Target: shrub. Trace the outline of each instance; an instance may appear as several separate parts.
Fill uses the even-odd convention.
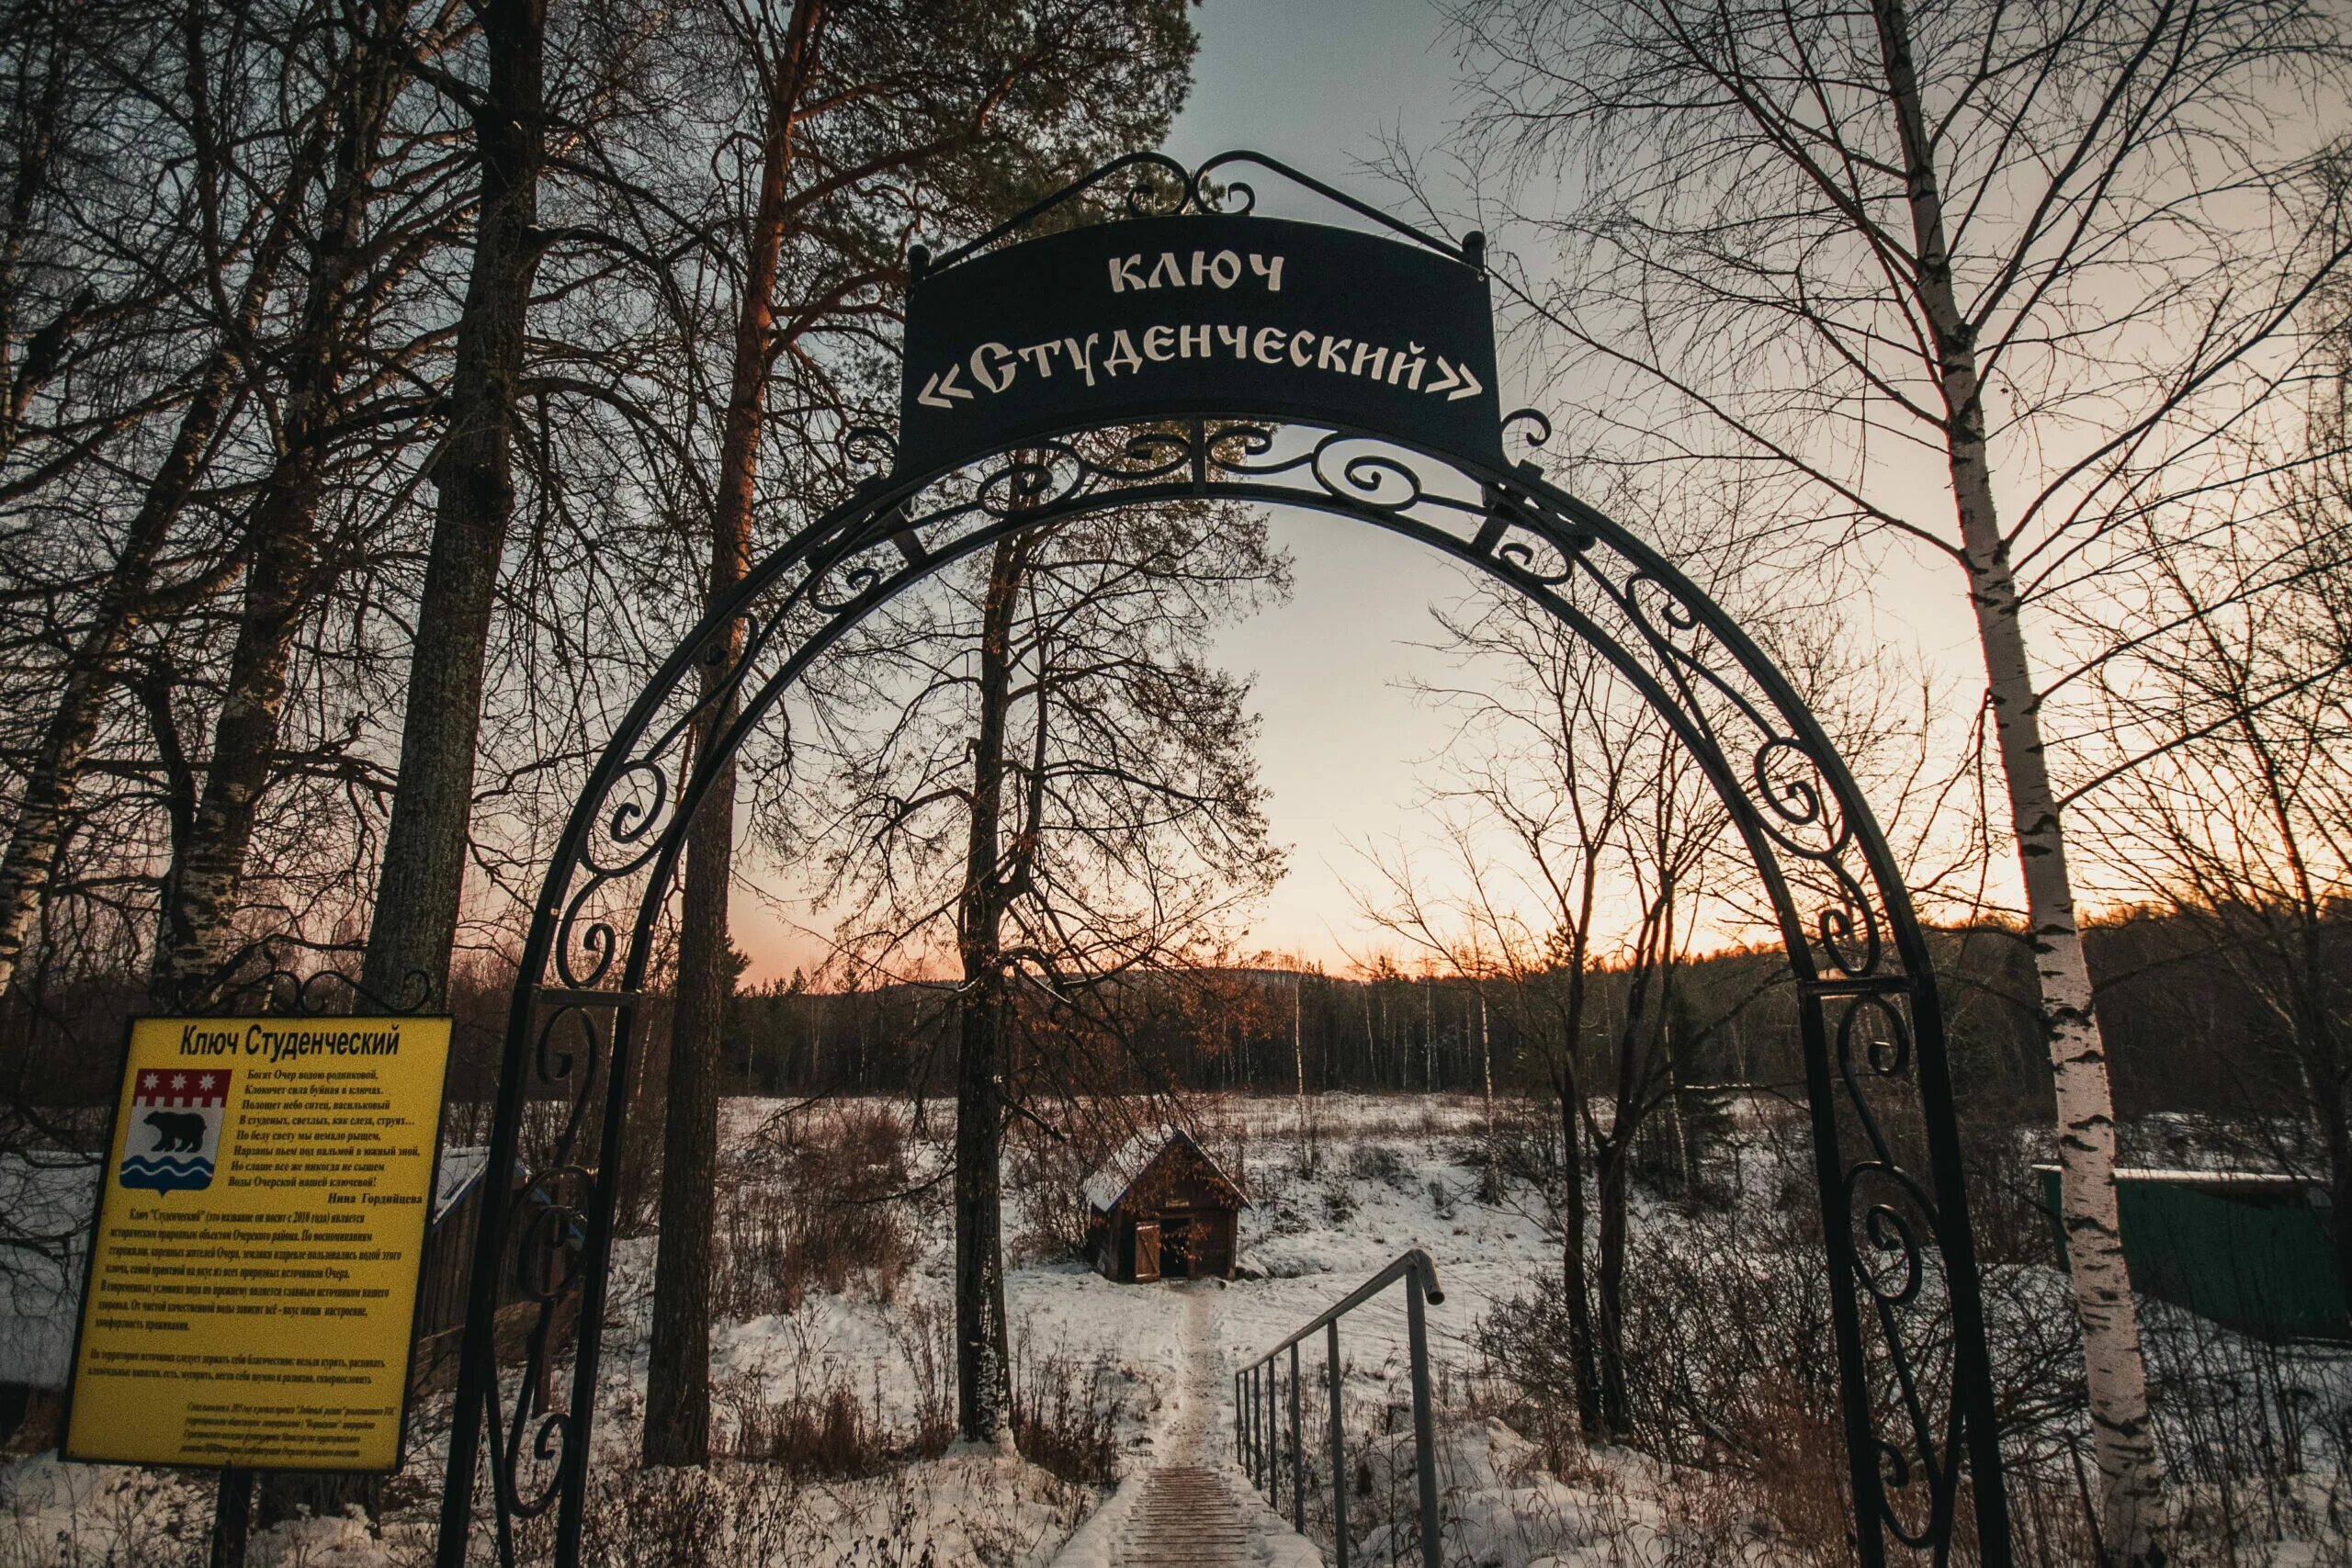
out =
[[[1029,1353],[1025,1333],[1013,1347],[1013,1430],[1017,1447],[1026,1459],[1062,1480],[1075,1483],[1107,1486],[1117,1482],[1117,1431],[1128,1406],[1132,1379],[1102,1356],[1080,1362],[1060,1344],[1042,1355]]]
[[[1393,1186],[1410,1186],[1411,1177],[1405,1160],[1395,1146],[1387,1143],[1365,1140],[1355,1144],[1349,1154],[1348,1174],[1359,1179],[1385,1182]]]
[[[736,1159],[730,1181],[722,1182],[712,1293],[713,1316],[731,1321],[796,1311],[811,1289],[840,1295],[862,1285],[876,1301],[892,1301],[915,1259],[915,1238],[893,1199],[910,1185],[904,1124],[888,1109],[853,1103],[787,1113],[774,1119]]]
[[[1110,1153],[1106,1137],[1087,1132],[1057,1138],[1022,1122],[1008,1134],[1004,1154],[1006,1192],[1020,1194],[1013,1216],[1014,1229],[1008,1245],[1008,1262],[1013,1266],[1031,1261],[1063,1261],[1083,1254],[1090,1208],[1083,1193],[1083,1182]]]
[[[732,1457],[772,1464],[790,1474],[851,1477],[875,1473],[887,1466],[891,1454],[880,1421],[872,1418],[847,1383],[837,1382],[814,1396],[797,1395],[775,1402],[744,1402],[737,1406],[730,1450]]]

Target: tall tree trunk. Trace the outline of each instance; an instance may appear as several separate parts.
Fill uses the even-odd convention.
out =
[[[205,1002],[240,961],[234,929],[259,801],[277,764],[294,635],[318,588],[317,521],[345,396],[342,375],[365,331],[363,243],[383,127],[405,77],[405,0],[355,13],[349,50],[339,73],[335,146],[305,280],[305,297],[295,331],[279,357],[287,388],[277,462],[252,509],[242,546],[244,592],[221,705],[215,717],[202,792],[166,874],[153,986],[161,1006],[178,1007]],[[263,1527],[301,1516],[328,1517],[354,1505],[377,1512],[382,1478],[346,1472],[266,1472],[258,1497]]]
[[[1317,1147],[1308,1116],[1303,1040],[1303,976],[1295,969],[1293,975],[1293,1038],[1295,1066],[1295,1093],[1304,1169],[1310,1173],[1316,1170],[1318,1163]]]
[[[245,589],[195,822],[166,875],[155,958],[153,989],[160,1007],[179,1008],[205,1000],[241,955],[232,946],[258,801],[276,764],[293,635],[315,587],[316,521],[343,399],[342,374],[361,328],[353,318],[365,222],[383,121],[401,82],[403,5],[383,6],[368,19],[374,35],[355,35],[344,70],[334,158],[306,277],[306,296],[296,329],[278,358],[288,383],[277,459],[250,511],[241,548]]]
[[[1599,1364],[1601,1420],[1610,1436],[1621,1439],[1630,1435],[1632,1426],[1624,1366],[1623,1312],[1624,1269],[1629,1228],[1629,1170],[1632,1144],[1627,1129],[1619,1125],[1596,1149],[1600,1193],[1599,1225]],[[1621,1122],[1626,1122],[1625,1101],[1620,1097],[1617,1116]]]
[[[1696,1190],[1695,1173],[1682,1102],[1682,1086],[1673,1047],[1673,1032],[1670,1017],[1663,1021],[1659,1035],[1666,1085],[1665,1107],[1676,1151],[1678,1195],[1687,1198]]]
[[[1490,1203],[1500,1201],[1501,1194],[1498,1145],[1494,1100],[1494,1077],[1487,1001],[1483,979],[1476,982],[1477,1023],[1483,1080],[1485,1128],[1485,1169],[1482,1180],[1481,1201]]]
[[[663,1168],[643,1450],[648,1464],[704,1465],[708,1460],[709,1288],[717,1173],[718,1051],[734,974],[728,932],[736,779],[731,758],[719,764],[688,833],[677,976],[667,1074]],[[774,294],[783,241],[797,110],[815,60],[823,0],[798,0],[790,18],[784,56],[769,77],[762,174],[738,318],[722,444],[706,608],[716,607],[732,594],[749,567],[752,511],[773,355]],[[706,752],[738,714],[732,690],[718,701],[742,651],[741,626],[729,625],[718,657],[701,667],[707,710],[696,729],[696,745]]]
[[[5,997],[70,831],[79,783],[125,655],[148,614],[153,565],[189,495],[232,385],[235,362],[224,346],[216,350],[182,416],[170,450],[153,476],[67,667],[58,701],[37,746],[5,852],[0,854],[0,997]]]
[[[1012,630],[1025,570],[1029,535],[1012,535],[996,545],[983,602],[967,872],[958,907],[958,943],[964,980],[960,1003],[955,1187],[956,1293],[959,1437],[1001,1447],[1010,1443],[1011,1392],[1001,1243],[1001,1145],[1004,1116],[1002,1080],[1006,1021],[1002,922],[1010,897],[1002,840],[1006,742],[1012,669]]]
[[[1600,1430],[1600,1416],[1586,1235],[1589,1220],[1582,1134],[1584,1110],[1580,1082],[1571,1061],[1555,1077],[1563,1139],[1563,1292],[1567,1315],[1570,1356],[1580,1430],[1589,1436]]]
[[[1959,527],[2020,861],[2039,986],[2039,1016],[2052,1062],[2058,1122],[2062,1218],[2083,1344],[2096,1457],[2101,1476],[2101,1544],[2112,1562],[2154,1562],[2162,1519],[2161,1477],[2153,1441],[2137,1314],[2120,1235],[2113,1170],[2116,1137],[2109,1071],[2074,900],[2060,807],[2051,784],[2012,563],[1994,502],[1973,323],[1962,312],[1953,278],[1932,142],[1917,83],[1904,0],[1873,0],[1884,65],[1904,160],[1918,268],[1917,292],[1933,333],[1947,414],[1948,455]]]
[[[1594,834],[1585,832],[1575,918],[1565,924],[1569,934],[1566,990],[1560,1019],[1562,1039],[1555,1076],[1555,1089],[1560,1098],[1564,1144],[1564,1206],[1563,1269],[1580,1428],[1589,1437],[1601,1429],[1601,1404],[1586,1237],[1589,1213],[1584,1145],[1590,1119],[1579,1062],[1589,993],[1588,958],[1600,849]]]
[[[486,90],[472,117],[481,170],[476,240],[447,400],[447,427],[432,472],[438,496],[406,693],[398,776],[361,982],[378,998],[411,998],[421,976],[427,1006],[445,998],[462,890],[491,613],[503,548],[514,510],[513,451],[516,388],[523,372],[526,318],[539,248],[536,197],[544,159],[543,108],[544,0],[488,0],[479,10],[488,68]]]
[[[305,138],[297,149],[277,199],[277,210],[255,244],[232,316],[220,323],[221,336],[194,378],[171,444],[152,476],[68,666],[59,698],[37,746],[5,851],[0,851],[0,998],[11,989],[23,948],[71,829],[73,807],[107,700],[135,636],[152,612],[153,568],[202,473],[205,457],[241,375],[249,367],[252,341],[293,231],[291,209],[317,165],[316,138]],[[221,176],[202,31],[203,8],[191,6],[186,31],[186,72],[200,180],[209,185]]]
[[[74,326],[96,301],[89,288],[42,329],[28,333],[21,308],[28,302],[19,272],[38,209],[56,182],[65,89],[75,73],[75,52],[84,40],[74,5],[46,3],[22,6],[8,19],[14,79],[6,136],[10,152],[4,220],[0,222],[0,459],[15,452],[30,400],[59,368]],[[26,341],[21,361],[16,351],[20,338]]]

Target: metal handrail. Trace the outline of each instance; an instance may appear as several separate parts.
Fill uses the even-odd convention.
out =
[[[1400,1279],[1405,1280],[1423,1568],[1441,1568],[1433,1427],[1424,1305],[1445,1300],[1431,1258],[1418,1247],[1402,1254],[1340,1302],[1234,1374],[1236,1461],[1279,1512],[1281,1505],[1280,1401],[1283,1379],[1278,1359],[1288,1352],[1288,1448],[1294,1529],[1305,1532],[1305,1476],[1301,1414],[1299,1344],[1320,1329],[1326,1339],[1332,1492],[1338,1568],[1349,1568],[1350,1543],[1346,1517],[1346,1482],[1338,1320]]]

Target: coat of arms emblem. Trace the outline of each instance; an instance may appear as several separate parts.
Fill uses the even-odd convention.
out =
[[[138,1074],[119,1179],[122,1187],[150,1189],[162,1193],[209,1188],[215,1171],[220,1134],[232,1071],[219,1068],[195,1069],[153,1068]]]

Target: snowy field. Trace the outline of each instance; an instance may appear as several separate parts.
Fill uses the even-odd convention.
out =
[[[1240,1280],[1121,1286],[1089,1271],[1066,1247],[1080,1161],[1068,1152],[1007,1157],[1008,1291],[1017,1401],[1037,1420],[1051,1466],[944,1441],[954,1406],[949,1218],[941,1172],[949,1131],[935,1107],[910,1137],[906,1107],[863,1100],[786,1113],[783,1101],[728,1102],[713,1370],[718,1461],[707,1474],[637,1466],[654,1240],[639,1234],[618,1245],[587,1540],[592,1560],[618,1568],[724,1568],[758,1563],[1102,1568],[1152,1465],[1231,1460],[1230,1376],[1409,1247],[1433,1258],[1445,1296],[1430,1313],[1446,1562],[1470,1568],[1657,1568],[1687,1562],[1820,1561],[1781,1551],[1753,1497],[1621,1449],[1541,1450],[1500,1420],[1510,1391],[1478,1354],[1476,1325],[1499,1303],[1556,1285],[1559,1246],[1534,1190],[1514,1179],[1482,1203],[1484,1108],[1472,1098],[1333,1096],[1311,1100],[1306,1134],[1291,1100],[1206,1097],[1190,1108],[1204,1144],[1251,1195],[1240,1231]],[[0,1466],[0,1568],[172,1568],[201,1561],[209,1517],[209,1481],[28,1456]],[[1343,1320],[1349,1506],[1357,1563],[1387,1562],[1408,1548],[1413,1475],[1403,1293],[1399,1287]],[[415,1406],[409,1467],[390,1488],[380,1535],[350,1519],[288,1524],[256,1537],[254,1560],[266,1568],[421,1568],[430,1561],[447,1397]],[[910,1195],[843,1244],[849,1264],[806,1277],[792,1270],[813,1244],[792,1227],[809,1213],[808,1150],[849,1147],[860,1134],[862,1179]],[[2230,1561],[2286,1566],[2341,1560],[2292,1520],[2274,1521],[2264,1551]],[[1324,1412],[1309,1400],[1310,1532],[1330,1539]],[[1322,1561],[1261,1510],[1250,1525],[1261,1561],[1293,1565]],[[1670,1230],[1672,1214],[1645,1198],[1636,1225]],[[2315,1482],[2310,1516],[2335,1517],[2335,1491]]]
[[[1278,1100],[1203,1101],[1202,1131],[1254,1198],[1241,1229],[1243,1280],[1121,1286],[1067,1258],[1019,1260],[1035,1249],[1029,1204],[1068,1201],[1057,1191],[1009,1191],[1009,1295],[1017,1380],[1033,1399],[1057,1388],[1111,1425],[1123,1482],[1190,1445],[1221,1460],[1231,1454],[1230,1371],[1306,1322],[1408,1247],[1423,1247],[1436,1261],[1447,1299],[1430,1312],[1431,1348],[1451,1403],[1474,1359],[1468,1331],[1489,1301],[1557,1269],[1556,1245],[1529,1214],[1467,1202],[1483,1111],[1475,1100],[1330,1096],[1314,1101],[1317,1170],[1305,1173],[1294,1102]],[[796,1477],[786,1485],[755,1459],[722,1461],[710,1484],[633,1467],[654,1242],[647,1235],[619,1245],[600,1427],[597,1513],[649,1532],[676,1514],[718,1527],[704,1542],[712,1562],[736,1559],[722,1539],[773,1562],[916,1562],[1037,1565],[1093,1561],[1135,1488],[1070,1483],[1018,1459],[954,1449],[863,1476]],[[844,1390],[865,1427],[907,1432],[952,1410],[950,1235],[946,1205],[935,1197],[908,1202],[914,1268],[886,1282],[854,1278],[840,1291],[810,1290],[793,1309],[724,1321],[713,1334],[713,1374],[723,1445],[778,1409],[820,1409]],[[0,1469],[1,1568],[139,1568],[199,1558],[209,1517],[209,1481],[30,1456]],[[1483,1541],[1504,1514],[1557,1527],[1521,1550],[1471,1551],[1465,1562],[1533,1562],[1559,1545],[1608,1533],[1585,1512],[1638,1510],[1619,1484],[1582,1496],[1558,1483],[1514,1474],[1510,1497],[1494,1486],[1525,1455],[1498,1424],[1463,1424],[1452,1410],[1444,1439],[1450,1508]],[[429,1513],[447,1408],[442,1401],[413,1415],[412,1454],[379,1540],[347,1519],[282,1527],[255,1538],[255,1561],[326,1568],[405,1568],[429,1560]],[[1402,1289],[1349,1316],[1342,1327],[1351,1425],[1391,1426],[1406,1393]],[[740,1100],[726,1106],[729,1147],[749,1156],[778,1105]],[[590,1540],[610,1562],[669,1560],[653,1540],[634,1548],[592,1525]],[[945,1129],[936,1112],[910,1154],[917,1176],[940,1156]],[[1409,1446],[1393,1476],[1380,1465],[1383,1491],[1409,1491]],[[1358,1540],[1377,1506],[1359,1505]],[[1385,1535],[1366,1542],[1385,1561]]]

